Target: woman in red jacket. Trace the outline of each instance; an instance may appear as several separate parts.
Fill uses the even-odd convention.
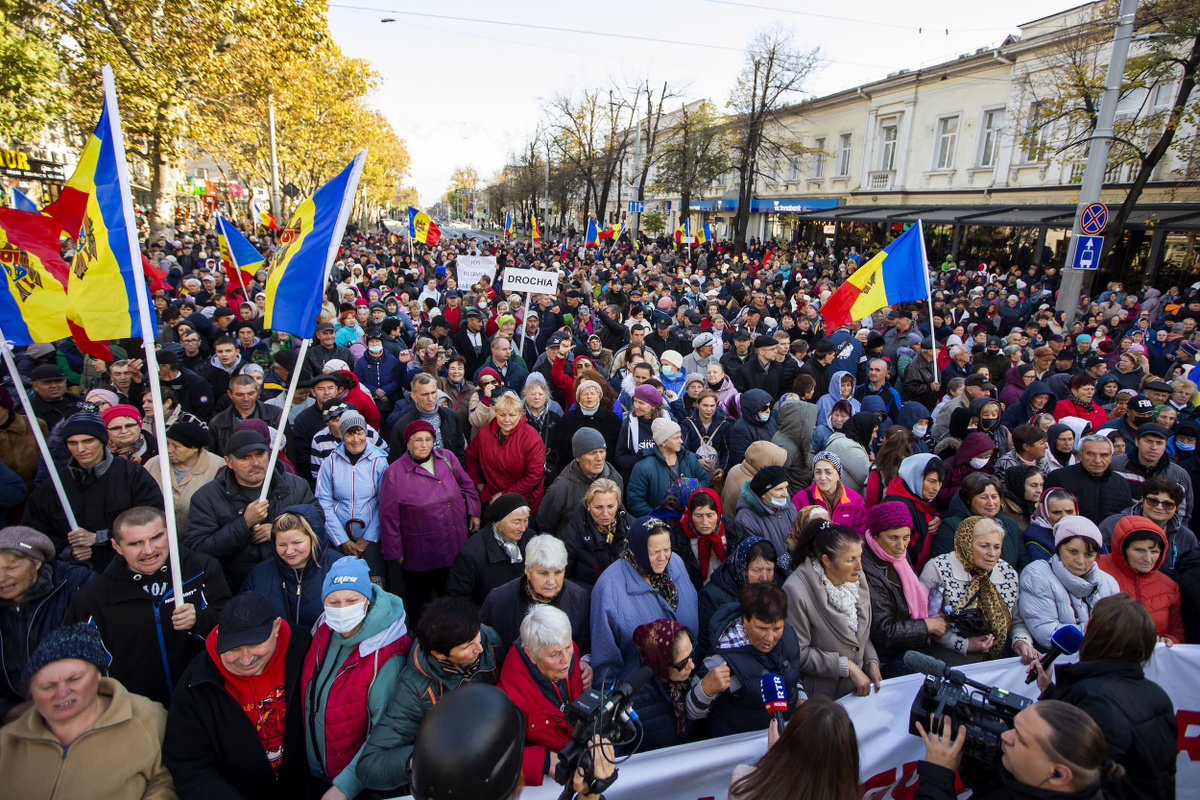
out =
[[[536,515],[543,495],[546,452],[541,436],[525,422],[523,404],[519,396],[512,392],[507,392],[492,401],[495,417],[480,428],[464,452],[464,467],[479,489],[481,499],[485,504],[506,493],[517,493],[527,500],[532,514]]]
[[[1170,577],[1159,571],[1167,555],[1168,542],[1163,530],[1150,519],[1139,516],[1125,516],[1117,523],[1112,536],[1112,553],[1100,556],[1099,563],[1100,568],[1116,579],[1121,591],[1132,596],[1149,611],[1156,625],[1159,641],[1165,643],[1183,643],[1185,639],[1179,586]]]
[[[1054,415],[1056,421],[1061,421],[1064,417],[1073,416],[1083,419],[1091,423],[1093,432],[1108,421],[1108,413],[1093,401],[1096,391],[1096,382],[1092,377],[1086,374],[1080,374],[1071,378],[1070,385],[1071,396],[1055,404]]]
[[[552,773],[558,754],[570,741],[572,728],[566,721],[563,709],[580,696],[586,688],[581,674],[578,647],[573,641],[570,620],[564,612],[550,605],[534,604],[520,625],[520,639],[512,647],[505,658],[498,685],[522,712],[527,723],[523,769],[526,785],[541,786],[545,775]]]

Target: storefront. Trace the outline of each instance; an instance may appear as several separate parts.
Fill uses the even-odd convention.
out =
[[[751,201],[751,213],[749,229],[762,239],[793,243],[806,240],[813,232],[800,216],[811,212],[839,208],[841,201],[835,198],[756,198]]]
[[[49,161],[32,158],[28,152],[20,149],[0,149],[0,178],[5,186],[17,188],[41,206],[51,202],[57,198],[65,178],[65,170],[63,165]]]

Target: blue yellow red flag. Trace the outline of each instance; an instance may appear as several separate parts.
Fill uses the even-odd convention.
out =
[[[301,338],[308,338],[313,335],[322,302],[330,268],[340,248],[343,234],[353,203],[367,150],[362,150],[344,170],[298,205],[291,220],[281,234],[279,244],[270,261],[265,290],[264,328],[274,331],[282,331]]]
[[[825,301],[820,310],[828,330],[832,331],[852,321],[860,320],[886,306],[929,298],[929,294],[922,224],[918,221],[857,270]]]
[[[681,244],[684,237],[690,237],[690,219],[685,219],[681,224],[675,233],[675,237],[677,244]]]
[[[506,211],[504,229],[504,235],[509,236],[513,235],[513,219],[511,211]]]
[[[532,236],[532,241],[541,241],[541,232],[536,218],[536,214],[531,214]]]
[[[261,208],[255,200],[251,207],[251,219],[254,224],[272,229],[279,230],[276,217],[267,211]]]
[[[597,245],[600,231],[595,220],[589,219],[584,244],[586,246]]]
[[[0,263],[4,272],[4,285],[0,293],[0,326],[6,339],[17,345],[54,342],[71,336],[66,316],[67,304],[66,286],[69,267],[60,255],[60,231],[57,221],[39,214],[0,207]]]
[[[216,229],[218,244],[227,277],[235,285],[240,285],[244,289],[264,263],[266,259],[241,232],[226,218],[219,214],[216,217]]]
[[[409,229],[409,236],[414,240],[431,246],[436,244],[440,239],[441,233],[440,228],[426,212],[421,211],[409,205],[408,209]]]
[[[35,213],[39,211],[37,204],[33,199],[15,187],[11,187],[12,208],[18,210],[33,212]]]
[[[696,241],[697,244],[704,244],[713,240],[711,224],[705,223],[700,225],[697,232]]]

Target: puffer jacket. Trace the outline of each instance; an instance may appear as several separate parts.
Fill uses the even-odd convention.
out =
[[[411,647],[403,605],[400,598],[372,586],[371,604],[359,630],[346,639],[333,632],[322,618],[314,628],[312,643],[306,655],[301,674],[301,694],[305,724],[308,761],[313,774],[331,778],[334,785],[350,797],[355,797],[365,787],[357,774],[357,760],[372,724],[378,721],[391,698]],[[331,651],[338,662],[328,661]]]
[[[501,641],[501,646],[505,651],[520,639],[520,626],[529,610],[535,603],[528,598],[527,577],[523,575],[490,591],[480,608],[483,622],[495,630]],[[588,654],[590,650],[590,587],[586,588],[568,579],[564,579],[559,594],[548,604],[568,615],[572,631],[572,638],[581,654]]]
[[[1109,783],[1101,778],[1105,800],[1165,800],[1176,797],[1176,773],[1178,729],[1174,707],[1166,692],[1155,683],[1145,678],[1142,666],[1118,658],[1061,665],[1056,668],[1055,681],[1040,698],[1066,702],[1086,712],[1097,724],[1104,734],[1109,758],[1125,767],[1126,773],[1123,781]]]
[[[840,497],[831,508],[815,484],[802,490],[792,497],[792,504],[798,511],[810,505],[819,505],[827,511],[833,524],[847,525],[860,532],[865,531],[867,513],[863,497],[858,493],[840,484]]]
[[[1099,556],[1098,566],[1115,579],[1121,591],[1132,596],[1148,610],[1154,620],[1159,636],[1169,637],[1176,643],[1184,643],[1185,635],[1183,623],[1181,594],[1178,584],[1160,571],[1167,555],[1166,538],[1159,527],[1144,517],[1131,516],[1124,518],[1117,524],[1113,534],[1111,553]],[[1152,531],[1161,538],[1162,550],[1154,570],[1146,574],[1139,573],[1128,564],[1124,554],[1125,539],[1134,531]]]
[[[789,502],[780,507],[768,508],[750,488],[750,482],[744,482],[741,488],[735,522],[743,536],[757,536],[771,542],[777,553],[784,553],[787,549],[787,537],[797,513],[796,507]]]
[[[1094,400],[1090,409],[1084,406],[1072,396],[1057,402],[1053,409],[1053,414],[1056,421],[1060,421],[1066,417],[1077,417],[1091,423],[1093,430],[1097,430],[1108,421],[1108,413]]]
[[[503,655],[497,634],[485,624],[480,626],[482,650],[474,671],[468,676],[457,672],[447,672],[439,661],[422,647],[419,641],[414,645],[382,716],[372,727],[360,752],[357,767],[358,778],[365,786],[383,791],[397,789],[409,783],[408,763],[412,755],[415,738],[421,722],[442,696],[464,684],[497,684]]]
[[[1164,529],[1168,542],[1167,553],[1160,570],[1176,579],[1176,565],[1185,554],[1200,548],[1196,535],[1177,511]],[[1129,516],[1146,516],[1143,512],[1143,503],[1139,500],[1129,508],[1105,518],[1099,525],[1106,548],[1111,548],[1112,536],[1118,522],[1123,518]]]
[[[584,692],[580,663],[580,651],[578,645],[573,643],[574,652],[566,682],[566,695],[553,701],[545,695],[550,685],[549,679],[542,676],[519,645],[513,645],[508,649],[500,675],[499,687],[522,712],[526,725],[525,748],[523,769],[526,785],[539,786],[543,783],[547,753],[558,753],[570,742],[573,728],[565,719],[564,707]]]
[[[639,517],[648,515],[662,503],[672,484],[671,473],[659,447],[645,451],[633,470],[628,485],[625,498],[625,506],[632,515]],[[708,487],[710,478],[708,474],[694,454],[686,450],[681,450],[677,455],[677,468],[681,477],[697,479],[701,487]]]
[[[770,404],[773,398],[762,389],[750,389],[741,396],[741,416],[733,425],[729,433],[729,463],[736,464],[742,461],[749,446],[756,441],[770,441],[779,428],[773,414],[765,423],[758,418],[758,414]]]
[[[98,573],[86,565],[59,561],[54,561],[41,566],[33,584],[18,604],[0,598],[0,719],[13,706],[24,702],[27,698],[22,685],[22,674],[29,658],[45,636],[60,625],[74,596],[80,589],[97,577]]]
[[[676,713],[664,682],[653,676],[635,693],[632,704],[637,713],[642,733],[642,737],[636,752],[643,752],[678,745],[691,740],[692,730],[694,724],[691,720],[686,721],[683,738],[678,734]]]
[[[297,570],[288,565],[275,553],[270,560],[260,563],[253,569],[242,587],[242,592],[254,592],[271,602],[277,614],[294,626],[307,630],[311,628],[324,611],[321,591],[324,579],[335,561],[342,557],[341,553],[326,547],[318,555],[312,556],[301,570]]]
[[[812,437],[817,421],[817,409],[814,404],[803,401],[790,401],[781,405],[778,410],[778,430],[770,441],[783,448],[787,454],[785,469],[788,479],[790,494],[794,494],[810,484],[812,480]]]
[[[901,656],[908,650],[921,650],[929,644],[928,628],[922,619],[912,619],[905,596],[894,567],[877,557],[869,547],[864,546],[862,556],[862,571],[870,592],[871,624],[870,638],[880,658],[893,658]]]
[[[768,466],[784,466],[788,453],[781,447],[768,441],[756,441],[747,448],[744,460],[740,463],[730,461],[732,465],[726,476],[725,484],[721,493],[723,516],[729,520],[734,520],[742,484],[750,480],[761,469]]]
[[[537,515],[544,492],[544,466],[546,459],[546,448],[538,432],[526,422],[522,413],[522,419],[514,430],[501,441],[498,422],[494,419],[481,427],[468,446],[463,457],[463,467],[476,485],[482,485],[479,495],[483,502],[489,502],[496,494],[511,493],[521,494],[528,502],[532,513]]]
[[[584,472],[577,461],[572,460],[545,491],[537,516],[537,526],[542,533],[551,533],[561,538],[563,532],[573,517],[576,510],[582,506],[583,499],[592,483],[601,478],[613,480],[621,490],[624,498],[624,482],[616,468],[611,464],[605,463],[599,475],[591,477]]]
[[[948,509],[943,517],[930,554],[931,558],[954,551],[955,534],[959,526],[966,518],[974,515],[962,498],[961,492],[957,492],[951,501]],[[1001,524],[1004,529],[1004,538],[1002,544],[1001,558],[1018,571],[1024,568],[1029,558],[1019,527],[1016,521],[1000,513],[992,519]]]
[[[317,475],[316,494],[326,519],[326,534],[336,547],[350,540],[345,527],[352,518],[363,522],[361,536],[371,542],[378,542],[380,535],[380,490],[384,473],[388,468],[388,456],[383,450],[369,443],[364,451],[355,463],[351,463],[343,442],[323,462]]]
[[[606,541],[597,529],[588,510],[581,505],[571,516],[561,536],[567,550],[568,558],[565,577],[589,589],[596,583],[603,571],[619,558],[626,546],[630,520],[624,510],[618,510],[616,520],[616,532],[611,543]]]
[[[1083,630],[1097,601],[1103,598],[1120,592],[1117,581],[1094,564],[1085,576],[1077,576],[1069,572],[1056,553],[1050,559],[1031,562],[1021,573],[1019,603],[1021,614],[1038,648],[1044,652],[1049,650],[1052,636],[1059,627],[1073,624]]]
[[[1176,512],[1176,517],[1180,519],[1189,519],[1195,504],[1191,479],[1186,469],[1172,461],[1168,455],[1164,454],[1157,465],[1151,467],[1142,463],[1136,449],[1114,457],[1111,463],[1111,470],[1128,482],[1131,495],[1134,500],[1140,501],[1142,493],[1142,484],[1151,477],[1163,477],[1176,483],[1184,490],[1184,498]]]

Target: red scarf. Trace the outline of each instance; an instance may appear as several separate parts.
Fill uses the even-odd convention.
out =
[[[226,689],[247,715],[256,730],[265,755],[273,769],[278,772],[282,763],[286,712],[285,668],[287,647],[290,640],[290,626],[282,619],[274,653],[263,671],[258,676],[250,677],[235,675],[226,669],[216,648],[217,631],[216,627],[206,638],[206,650],[224,678]]]
[[[688,539],[697,541],[699,564],[702,580],[707,581],[711,557],[714,552],[720,562],[725,562],[727,555],[723,517],[720,497],[714,490],[707,488],[701,488],[696,492],[703,492],[712,498],[715,502],[719,523],[713,533],[705,535],[700,534],[692,528],[689,514],[686,508],[680,518],[681,525]]]

